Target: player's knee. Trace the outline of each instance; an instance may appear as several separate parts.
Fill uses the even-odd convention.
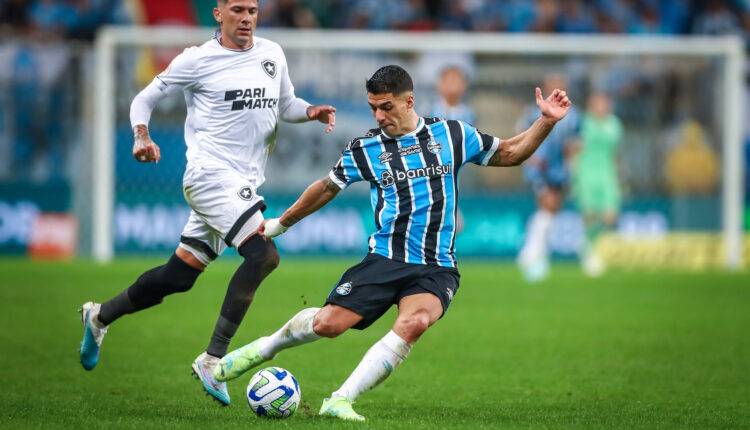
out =
[[[238,248],[238,250],[245,260],[258,267],[260,269],[261,277],[265,277],[278,267],[280,261],[280,257],[276,248],[273,242],[267,240],[260,235],[255,235],[249,239]]]
[[[167,288],[169,293],[183,293],[189,291],[194,285],[195,281],[175,280],[176,281],[171,281],[167,283]]]
[[[265,275],[267,275],[277,268],[280,262],[280,257],[278,252],[275,246],[272,242],[268,242],[267,251],[264,259],[263,266],[263,270]]]
[[[348,329],[347,326],[328,313],[322,312],[318,312],[313,320],[313,331],[320,336],[330,338],[334,338],[338,336]]]
[[[186,292],[192,288],[201,272],[201,270],[192,267],[174,254],[162,269],[159,280],[167,294]]]
[[[406,337],[408,341],[413,341],[420,337],[430,326],[430,314],[426,311],[419,311],[399,319],[396,323],[396,327],[395,328],[397,333],[403,333]]]

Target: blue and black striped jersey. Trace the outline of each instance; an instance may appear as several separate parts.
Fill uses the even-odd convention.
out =
[[[482,133],[472,126],[460,121],[435,118],[420,118],[415,131],[397,138],[390,137],[379,129],[372,130],[363,137],[352,140],[328,176],[342,189],[357,181],[370,181],[372,204],[377,231],[370,236],[369,251],[400,262],[457,267],[454,251],[457,209],[458,175],[460,168],[467,163],[486,165],[501,143],[498,138]]]

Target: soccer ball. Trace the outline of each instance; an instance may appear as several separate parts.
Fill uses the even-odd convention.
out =
[[[276,367],[268,367],[259,371],[251,378],[246,391],[247,400],[250,407],[256,415],[264,417],[285,418],[292,416],[301,402],[301,392],[296,378],[285,369]]]

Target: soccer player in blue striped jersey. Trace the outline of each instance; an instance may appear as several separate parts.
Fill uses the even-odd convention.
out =
[[[358,264],[347,270],[333,288],[322,308],[303,309],[277,331],[226,355],[216,368],[215,379],[224,381],[236,378],[248,370],[272,358],[281,350],[326,337],[336,337],[350,328],[364,329],[378,319],[394,304],[398,306],[398,315],[391,331],[369,349],[362,360],[342,386],[323,402],[319,414],[348,420],[363,421],[363,417],[353,410],[352,403],[360,394],[381,382],[404,360],[419,337],[445,313],[459,286],[459,277],[454,252],[459,170],[468,163],[486,166],[514,166],[524,161],[535,151],[557,122],[565,116],[571,104],[565,92],[556,89],[544,100],[540,89],[536,88],[536,102],[540,109],[540,116],[527,130],[509,139],[500,139],[484,133],[461,121],[419,117],[414,110],[413,82],[407,72],[400,67],[391,65],[379,69],[366,83],[368,102],[379,127],[351,141],[327,176],[311,185],[280,218],[267,220],[262,231],[268,237],[275,237],[334,198],[340,190],[357,181],[369,181],[377,231],[370,238],[368,255]]]

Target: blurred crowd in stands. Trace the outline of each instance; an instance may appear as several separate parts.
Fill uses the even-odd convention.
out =
[[[346,28],[384,30],[392,29],[422,31],[443,30],[525,32],[666,34],[739,34],[750,30],[750,3],[746,0],[275,0],[261,2],[261,23],[265,26],[296,28]],[[103,24],[134,22],[154,23],[148,16],[150,9],[171,9],[174,16],[161,16],[163,23],[211,24],[211,0],[4,0],[0,4],[0,26],[5,31],[14,31],[51,33],[75,39],[92,39],[97,27]]]
[[[0,33],[6,37],[13,36],[62,37],[74,39],[92,40],[98,27],[105,24],[112,24],[129,22],[130,18],[121,0],[1,0],[0,7]]]
[[[308,0],[282,0],[262,3],[265,24],[283,27],[302,27],[429,30],[588,33],[715,34],[740,33],[750,29],[750,8],[745,0],[564,0]]]

